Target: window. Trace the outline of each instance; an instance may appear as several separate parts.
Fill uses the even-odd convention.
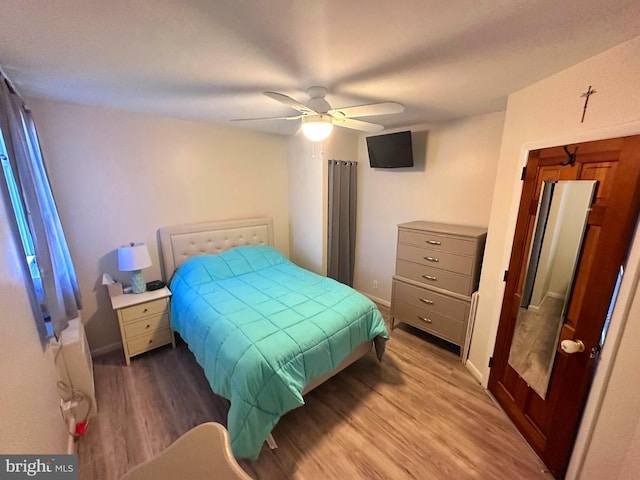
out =
[[[0,83],[0,133],[3,176],[6,184],[0,184],[12,202],[17,228],[13,229],[18,243],[22,244],[26,261],[31,273],[30,295],[37,325],[42,338],[53,332],[56,337],[69,325],[69,320],[77,317],[81,304],[76,275],[47,174],[39,143],[33,116],[5,77]]]
[[[8,155],[1,129],[0,131],[0,159],[11,202],[16,219],[23,249],[37,301],[40,306],[48,335],[52,335],[53,333],[50,317],[45,306],[45,299],[43,285],[38,265],[32,236],[26,212],[19,191],[11,164],[8,159]]]

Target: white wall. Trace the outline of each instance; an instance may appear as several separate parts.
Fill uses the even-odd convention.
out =
[[[486,227],[488,224],[505,112],[497,112],[426,127],[413,127],[414,167],[410,169],[373,169],[369,167],[364,135],[360,140],[358,160],[362,163],[358,175],[358,207],[355,288],[385,302],[390,302],[392,276],[395,271],[397,224],[414,220],[420,220]],[[373,289],[373,280],[378,280],[378,290]]]
[[[319,273],[326,273],[327,175],[327,159],[358,160],[356,252],[354,287],[383,303],[389,303],[391,292],[391,278],[395,270],[397,224],[417,219],[480,226],[488,226],[492,192],[504,118],[504,111],[430,126],[413,127],[415,166],[410,169],[370,169],[364,135],[336,127],[326,142],[313,144],[299,134],[291,140],[288,152],[291,259],[302,266]],[[378,280],[378,290],[372,289],[373,280]]]
[[[323,231],[322,220],[323,204],[322,200],[323,196],[322,190],[323,180],[322,176],[324,159],[320,146],[309,141],[300,132],[290,139],[287,160],[288,176],[289,180],[288,193],[290,248],[290,260],[302,267],[318,273],[322,273],[322,239]]]
[[[547,223],[545,228],[543,229],[544,233],[538,264],[535,276],[535,281],[530,303],[535,309],[540,307],[548,292],[557,251],[559,246],[564,218],[563,219],[564,204],[562,200],[562,193],[563,185],[556,185],[554,192],[554,197],[549,208]]]
[[[470,355],[471,368],[485,385],[488,379],[488,361],[494,346],[504,287],[502,276],[508,265],[521,189],[520,171],[525,162],[528,150],[551,146],[640,133],[640,90],[637,83],[640,78],[640,36],[513,94],[509,98],[489,225],[488,239],[480,285],[480,298]],[[634,437],[626,434],[600,437],[608,444],[606,448],[590,451],[589,462],[603,462],[612,450],[625,450]],[[604,404],[596,423],[604,425],[615,419],[628,418],[630,423],[637,422],[637,414],[628,408],[614,408],[613,403]],[[627,380],[626,387],[610,385],[606,395],[616,398],[640,396],[640,383]],[[640,333],[631,330],[623,335],[620,348],[635,348],[640,342]],[[579,97],[591,85],[598,91],[590,100],[584,123],[580,123],[584,98]],[[613,366],[614,373],[618,370],[628,379],[637,377],[637,367],[633,371],[624,364]],[[633,293],[619,296],[615,309],[626,308],[635,297]],[[592,389],[591,398],[598,395],[599,391]],[[633,249],[640,249],[640,241],[635,242]],[[598,441],[598,433],[592,441]],[[608,354],[603,349],[603,358]]]
[[[584,480],[609,479],[625,479],[640,478],[640,398],[637,382],[640,359],[640,350],[637,343],[640,338],[640,290],[639,283],[636,287],[634,297],[623,334],[623,339],[615,358],[615,365],[604,397],[599,421],[595,425],[592,442],[589,446],[580,478]]]
[[[274,219],[275,244],[285,255],[289,254],[287,191],[287,138],[283,136],[102,108],[31,99],[27,103],[33,111],[54,193],[77,272],[83,303],[83,317],[91,349],[100,351],[120,342],[118,323],[101,280],[102,273],[107,272],[128,283],[131,276],[117,269],[117,247],[131,241],[147,242],[154,265],[143,271],[146,281],[160,277],[156,235],[158,227],[201,221],[270,216]]]
[[[560,182],[555,185],[544,236],[531,301],[531,306],[540,307],[549,294],[557,298],[565,298],[570,281],[573,277],[576,261],[582,241],[588,210],[592,200],[593,192],[593,183],[588,181],[574,183]]]
[[[326,274],[326,268],[328,169],[327,163],[329,159],[358,160],[358,143],[359,135],[349,130],[336,127],[328,139],[319,143],[314,143],[305,138],[300,132],[290,140],[288,155],[289,199],[291,260],[303,267],[320,274]],[[358,164],[358,174],[369,165]]]
[[[0,195],[0,312],[0,324],[2,331],[0,338],[0,423],[0,452],[7,454],[43,454],[66,453],[68,436],[59,411],[59,397],[56,389],[57,375],[53,362],[53,355],[49,348],[43,348],[35,324],[19,259],[22,246],[15,242],[9,224],[10,206],[4,195]]]
[[[593,187],[590,181],[585,183],[574,183],[561,185],[567,194],[563,196],[562,217],[558,241],[558,247],[554,259],[549,286],[549,291],[558,296],[565,297],[574,272],[575,264],[579,254],[585,227],[586,220],[593,196]]]

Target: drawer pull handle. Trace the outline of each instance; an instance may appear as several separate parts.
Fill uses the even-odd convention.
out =
[[[146,313],[148,310],[146,307],[143,311],[143,313]]]
[[[432,322],[432,320],[428,318],[417,315],[418,318],[422,321],[426,323],[431,324]]]
[[[148,329],[150,328],[150,326],[148,323],[145,328]]]
[[[439,259],[435,257],[425,256],[424,259],[431,262],[439,262]]]
[[[427,280],[433,281],[437,281],[437,277],[428,275],[423,275],[421,276]]]
[[[431,300],[427,299],[420,297],[419,296],[419,300],[424,303],[429,305],[433,305],[435,303]]]
[[[431,245],[441,245],[441,243],[440,241],[430,240],[426,240],[426,244],[427,243]]]
[[[148,342],[148,344],[152,344],[153,342],[153,341],[151,338]]]

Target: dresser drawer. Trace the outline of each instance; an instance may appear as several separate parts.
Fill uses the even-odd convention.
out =
[[[398,244],[397,258],[433,267],[466,275],[471,275],[473,267],[473,257],[460,255],[424,248],[408,245]]]
[[[430,312],[423,308],[399,300],[394,303],[394,320],[401,321],[407,323],[453,343],[459,346],[463,344],[465,333],[466,335],[466,322],[453,320],[433,312]]]
[[[435,287],[468,296],[472,293],[471,277],[468,275],[463,275],[451,272],[398,259],[396,269],[396,275],[419,282],[426,285]]]
[[[169,327],[169,316],[166,311],[164,314],[146,317],[138,321],[132,322],[125,324],[125,335],[128,340],[139,335],[142,335]]]
[[[143,317],[165,313],[167,310],[167,300],[163,298],[156,300],[147,302],[126,307],[120,310],[124,324],[125,323],[138,320]]]
[[[457,238],[435,233],[427,232],[423,233],[399,229],[398,243],[430,248],[464,255],[475,255],[477,247],[476,241],[462,238]]]
[[[129,355],[132,356],[165,344],[171,343],[171,333],[169,328],[158,330],[147,335],[140,336],[127,341]]]
[[[401,282],[394,281],[394,300],[407,303],[423,309],[427,312],[432,312],[459,321],[466,322],[468,315],[470,302],[446,296],[427,289],[418,287]]]

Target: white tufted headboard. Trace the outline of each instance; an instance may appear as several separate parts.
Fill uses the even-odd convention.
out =
[[[251,219],[213,222],[165,227],[158,229],[158,237],[162,268],[163,280],[168,284],[177,268],[185,261],[193,256],[205,254],[217,254],[234,247],[246,245],[273,245],[273,221],[269,218]]]

